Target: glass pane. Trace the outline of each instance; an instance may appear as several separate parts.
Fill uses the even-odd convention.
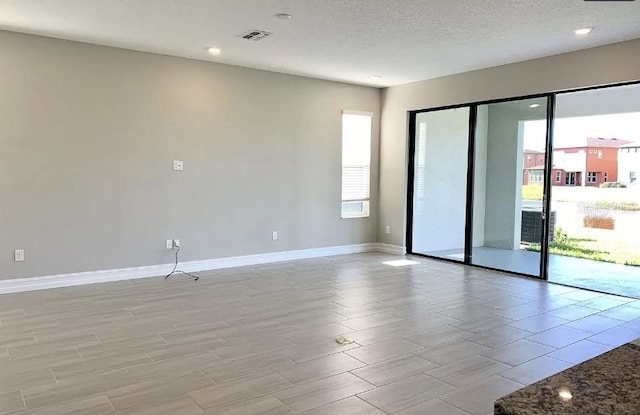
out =
[[[554,238],[549,246],[549,281],[621,295],[640,298],[640,189],[637,178],[640,167],[640,85],[625,86],[557,95],[554,128],[553,166],[555,178],[552,182],[551,205],[557,216]]]
[[[416,115],[415,136],[414,177],[412,252],[462,261],[464,260],[468,145],[469,125],[469,107],[421,113]]]
[[[543,226],[542,215],[542,204],[545,168],[546,118],[546,97],[479,106],[476,126],[473,223],[473,245],[471,263],[488,267],[535,276],[540,276],[540,253]]]

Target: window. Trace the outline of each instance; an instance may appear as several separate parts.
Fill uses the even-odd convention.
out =
[[[598,182],[597,181],[597,172],[588,172],[587,175],[587,182],[592,183]]]
[[[556,171],[556,179],[555,181],[559,183],[560,181],[561,183],[561,173],[560,171]]]
[[[342,120],[342,194],[341,217],[346,218],[368,217],[370,209],[370,179],[372,114],[363,112],[343,111]]]
[[[606,170],[604,173],[604,179],[603,177],[604,182],[608,182],[608,173]]]
[[[543,170],[531,170],[531,181],[534,183],[542,183],[544,179],[544,174]]]

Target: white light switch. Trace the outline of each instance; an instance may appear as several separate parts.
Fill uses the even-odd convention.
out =
[[[24,250],[20,249],[16,249],[14,252],[14,261],[17,262],[23,262],[24,260]]]
[[[184,165],[183,161],[179,160],[174,160],[173,163],[173,170],[176,171],[183,171],[184,169]]]

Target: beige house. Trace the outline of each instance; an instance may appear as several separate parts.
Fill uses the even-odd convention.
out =
[[[633,142],[620,147],[618,151],[618,181],[630,186],[634,186],[638,184],[638,175],[640,172],[640,143],[636,142]]]

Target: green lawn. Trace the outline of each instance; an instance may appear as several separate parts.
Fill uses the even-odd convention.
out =
[[[549,252],[551,254],[581,258],[597,261],[616,263],[627,265],[640,266],[640,253],[636,250],[631,248],[623,242],[609,243],[605,243],[593,239],[569,237],[560,230],[556,229],[555,240],[550,246]],[[540,252],[540,244],[532,244],[526,250]]]
[[[543,192],[543,185],[539,184],[532,184],[528,185],[522,185],[522,200],[542,200]]]

